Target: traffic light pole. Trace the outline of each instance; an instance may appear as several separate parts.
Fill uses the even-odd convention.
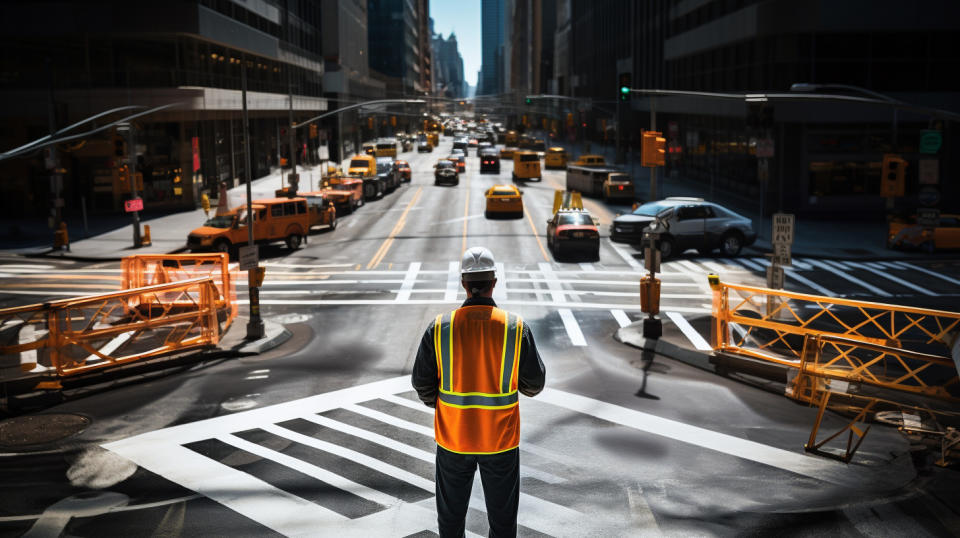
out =
[[[291,69],[288,68],[288,121],[291,172],[288,176],[288,186],[296,192],[299,182],[296,166],[296,136],[294,128],[293,111],[292,74]]]
[[[249,119],[248,115],[247,98],[246,59],[242,56],[241,72],[242,104],[242,130],[244,143],[246,186],[248,247],[255,248],[253,228],[254,224],[254,215],[252,205],[252,173],[251,166]],[[246,338],[250,340],[256,340],[264,337],[264,325],[260,314],[259,295],[259,288],[257,281],[258,266],[248,270],[249,316]]]
[[[136,170],[136,152],[134,132],[134,128],[132,124],[128,124],[127,131],[127,140],[129,169],[128,176],[131,188],[131,199],[136,200],[138,196]],[[140,231],[140,226],[139,211],[132,211],[133,235],[134,248],[139,248],[143,245]]]
[[[650,169],[650,190],[649,201],[654,201],[658,199],[657,178],[657,167],[653,165]],[[651,95],[650,100],[650,122],[652,131],[656,131],[656,120],[655,97]]]

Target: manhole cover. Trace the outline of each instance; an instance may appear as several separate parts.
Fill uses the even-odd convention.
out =
[[[14,418],[0,422],[0,446],[13,447],[19,447],[45,444],[66,438],[82,431],[90,424],[90,418],[73,414],[43,414],[38,415]]]

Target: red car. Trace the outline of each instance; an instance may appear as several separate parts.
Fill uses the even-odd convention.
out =
[[[408,162],[403,160],[396,160],[396,168],[400,176],[401,181],[410,182],[411,180],[411,174],[412,174],[410,166]]]
[[[547,239],[548,247],[558,260],[562,257],[578,254],[598,261],[600,244],[598,227],[588,211],[576,209],[560,209],[547,223]]]

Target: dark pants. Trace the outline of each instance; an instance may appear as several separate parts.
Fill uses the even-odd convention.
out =
[[[502,453],[490,455],[466,455],[447,451],[438,445],[436,459],[436,495],[440,537],[464,537],[466,515],[475,472],[479,465],[490,530],[489,537],[515,537],[517,533],[517,519],[519,496],[519,448]]]

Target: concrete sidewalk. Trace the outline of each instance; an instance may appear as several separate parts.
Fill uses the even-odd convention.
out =
[[[835,259],[869,260],[874,259],[954,259],[959,256],[957,252],[944,252],[929,254],[918,251],[895,250],[886,248],[887,223],[883,220],[801,218],[795,220],[795,235],[792,251],[793,256]],[[715,188],[711,197],[709,185],[684,177],[664,177],[664,169],[659,169],[658,174],[658,188],[659,198],[675,196],[700,197],[728,208],[752,220],[754,229],[758,232],[758,240],[745,250],[754,254],[771,253],[772,216],[761,217],[758,199],[751,199]],[[628,153],[625,168],[634,180],[636,192],[645,202],[649,191],[649,170],[640,166],[638,155]],[[610,145],[591,144],[589,153],[603,155],[609,164],[615,161],[615,149]],[[583,153],[584,145],[554,141],[550,143],[565,147],[574,157]]]
[[[43,235],[34,239],[33,244],[0,249],[0,253],[34,256],[44,256],[87,261],[116,261],[133,254],[164,254],[177,253],[185,250],[187,237],[192,230],[202,225],[209,218],[201,208],[156,216],[142,215],[141,226],[150,225],[152,244],[138,248],[133,248],[133,227],[129,215],[108,215],[96,218],[90,227],[96,232],[88,238],[76,239],[83,236],[80,230],[70,229],[71,242],[69,251],[55,250],[44,243],[52,236],[43,223],[31,224],[32,228],[42,230]],[[275,198],[275,191],[284,185],[290,170],[273,169],[269,175],[254,180],[251,185],[253,199]],[[297,166],[302,191],[318,188],[322,168],[318,166]],[[246,184],[228,190],[227,202],[228,208],[246,204]],[[220,201],[212,198],[210,216],[214,215]]]

